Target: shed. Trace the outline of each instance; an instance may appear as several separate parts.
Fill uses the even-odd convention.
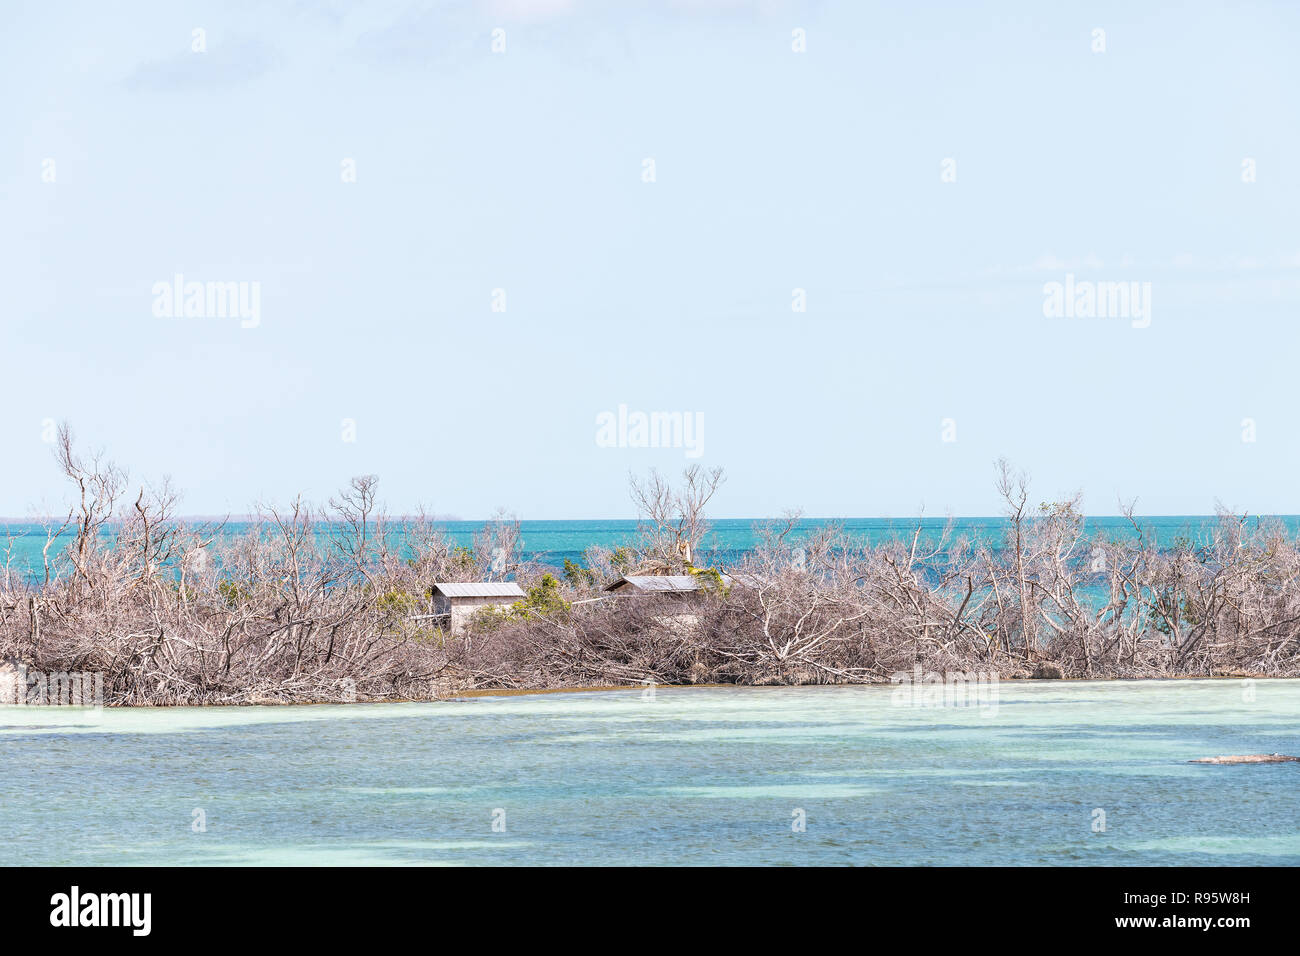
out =
[[[678,598],[688,598],[706,590],[711,579],[706,575],[636,575],[624,576],[604,588],[605,591],[618,594],[665,594]],[[727,587],[732,586],[733,580],[728,574],[721,576],[722,584]]]
[[[455,634],[463,632],[470,617],[482,608],[490,606],[506,606],[527,597],[516,582],[446,582],[433,584],[432,590],[435,612],[450,615],[450,633]]]

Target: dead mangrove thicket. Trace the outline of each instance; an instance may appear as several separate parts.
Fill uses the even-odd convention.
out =
[[[1160,547],[1129,508],[1130,534],[1105,538],[1088,532],[1077,499],[1030,507],[1027,481],[1001,462],[996,480],[1007,518],[997,541],[914,530],[886,541],[865,545],[831,525],[805,531],[794,513],[760,528],[757,546],[735,567],[709,568],[705,510],[723,484],[722,472],[690,467],[676,485],[654,473],[631,489],[641,520],[636,542],[615,550],[593,548],[562,572],[524,560],[519,522],[498,514],[468,547],[453,545],[437,523],[424,516],[393,521],[380,508],[373,476],[359,477],[320,509],[302,501],[260,509],[244,530],[177,520],[177,497],[169,486],[136,486],[104,456],[83,457],[65,427],[59,434],[57,461],[73,492],[66,518],[47,523],[39,568],[14,568],[11,538],[0,583],[0,656],[41,672],[102,673],[109,704],[190,704],[431,698],[467,689],[721,682],[756,684],[883,682],[902,670],[997,672],[1000,676],[1145,677],[1184,675],[1300,676],[1300,550],[1281,524],[1222,513],[1203,532]],[[517,580],[529,596],[503,613],[484,611],[464,635],[449,636],[433,614],[432,583]],[[610,597],[603,586],[631,573],[694,575],[701,586],[692,594]]]

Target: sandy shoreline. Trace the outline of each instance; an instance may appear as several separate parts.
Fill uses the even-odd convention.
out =
[[[484,697],[505,697],[621,691],[645,691],[647,684],[623,684],[619,685],[566,686],[539,688],[478,688],[451,692],[445,696],[422,698],[382,699],[347,702],[332,700],[306,701],[274,701],[262,700],[224,704],[138,705],[134,704],[104,705],[108,709],[142,709],[260,707],[294,707],[437,703]],[[1142,678],[1123,678],[1119,677],[1038,679],[1030,678],[1001,678],[1002,682],[1020,684],[1142,683],[1161,683],[1183,681],[1239,681],[1248,679],[1275,681],[1300,681],[1300,678],[1240,674],[1208,676],[1183,675]],[[861,684],[767,684],[702,683],[698,684],[654,684],[655,691],[740,688],[756,690],[772,690],[793,688],[814,689],[856,687],[893,688],[899,686],[891,683]],[[0,714],[6,707],[19,705],[0,705]],[[32,704],[23,707],[53,706]]]

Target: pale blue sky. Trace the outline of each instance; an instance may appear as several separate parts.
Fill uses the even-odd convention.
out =
[[[61,418],[145,479],[170,473],[191,513],[245,512],[255,500],[327,495],[354,473],[379,473],[388,505],[480,517],[503,505],[527,518],[628,517],[627,471],[684,466],[684,451],[597,447],[596,415],[619,406],[703,415],[703,463],[728,469],[718,516],[756,516],[798,506],[813,515],[993,514],[992,459],[1004,454],[1033,473],[1037,498],[1083,489],[1088,511],[1112,514],[1119,494],[1149,513],[1207,513],[1217,499],[1250,511],[1300,512],[1296,326],[1300,313],[1300,6],[1282,3],[1017,3],[545,2],[353,3],[164,2],[117,4],[6,1],[0,38],[0,259],[5,269],[0,514],[19,515],[62,496],[41,422]],[[1044,318],[1042,285],[1069,272],[1081,279],[1151,282],[1152,324]],[[180,272],[189,280],[261,282],[261,323],[154,317],[151,286]],[[807,289],[808,312],[791,312],[791,289]],[[207,53],[190,52],[194,28],[206,29]],[[490,311],[492,289],[506,289],[507,312]],[[957,182],[939,181],[946,157],[957,160]],[[356,159],[357,182],[341,182],[343,159]],[[1257,182],[1242,183],[1242,159],[1255,159]],[[956,442],[941,442],[942,419],[956,420]],[[793,29],[806,30],[807,52],[791,51]],[[496,27],[506,30],[506,53],[490,51]],[[356,420],[356,442],[342,441],[341,420]],[[655,159],[657,182],[642,182],[644,158]],[[1105,29],[1106,52],[1090,49],[1096,27]],[[1242,442],[1244,418],[1254,419],[1257,441]]]

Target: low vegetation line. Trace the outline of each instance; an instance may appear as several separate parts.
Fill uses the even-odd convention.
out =
[[[925,538],[920,528],[885,542],[863,545],[832,525],[805,532],[795,512],[758,529],[758,545],[734,568],[695,563],[710,532],[705,510],[723,484],[723,472],[692,466],[674,483],[655,473],[630,483],[640,522],[636,543],[616,550],[594,547],[559,571],[523,560],[519,522],[502,514],[487,522],[471,547],[455,547],[431,518],[389,520],[378,505],[376,478],[363,475],[320,508],[301,500],[259,509],[248,531],[227,534],[222,524],[177,521],[177,496],[168,486],[138,487],[102,456],[82,456],[65,426],[59,434],[57,461],[73,492],[66,520],[49,522],[38,573],[11,566],[16,542],[9,538],[0,588],[0,673],[93,674],[110,706],[435,699],[470,691],[684,684],[883,684],[900,672],[971,672],[1016,677],[1119,678],[1240,675],[1300,677],[1300,549],[1281,524],[1222,512],[1201,537],[1160,547],[1129,506],[1130,534],[1110,539],[1088,533],[1077,498],[1031,506],[1027,480],[1001,461],[996,479],[1006,518],[1000,542],[967,541],[951,529]],[[439,584],[517,582],[525,597],[491,602],[492,587],[471,614],[441,604]]]

